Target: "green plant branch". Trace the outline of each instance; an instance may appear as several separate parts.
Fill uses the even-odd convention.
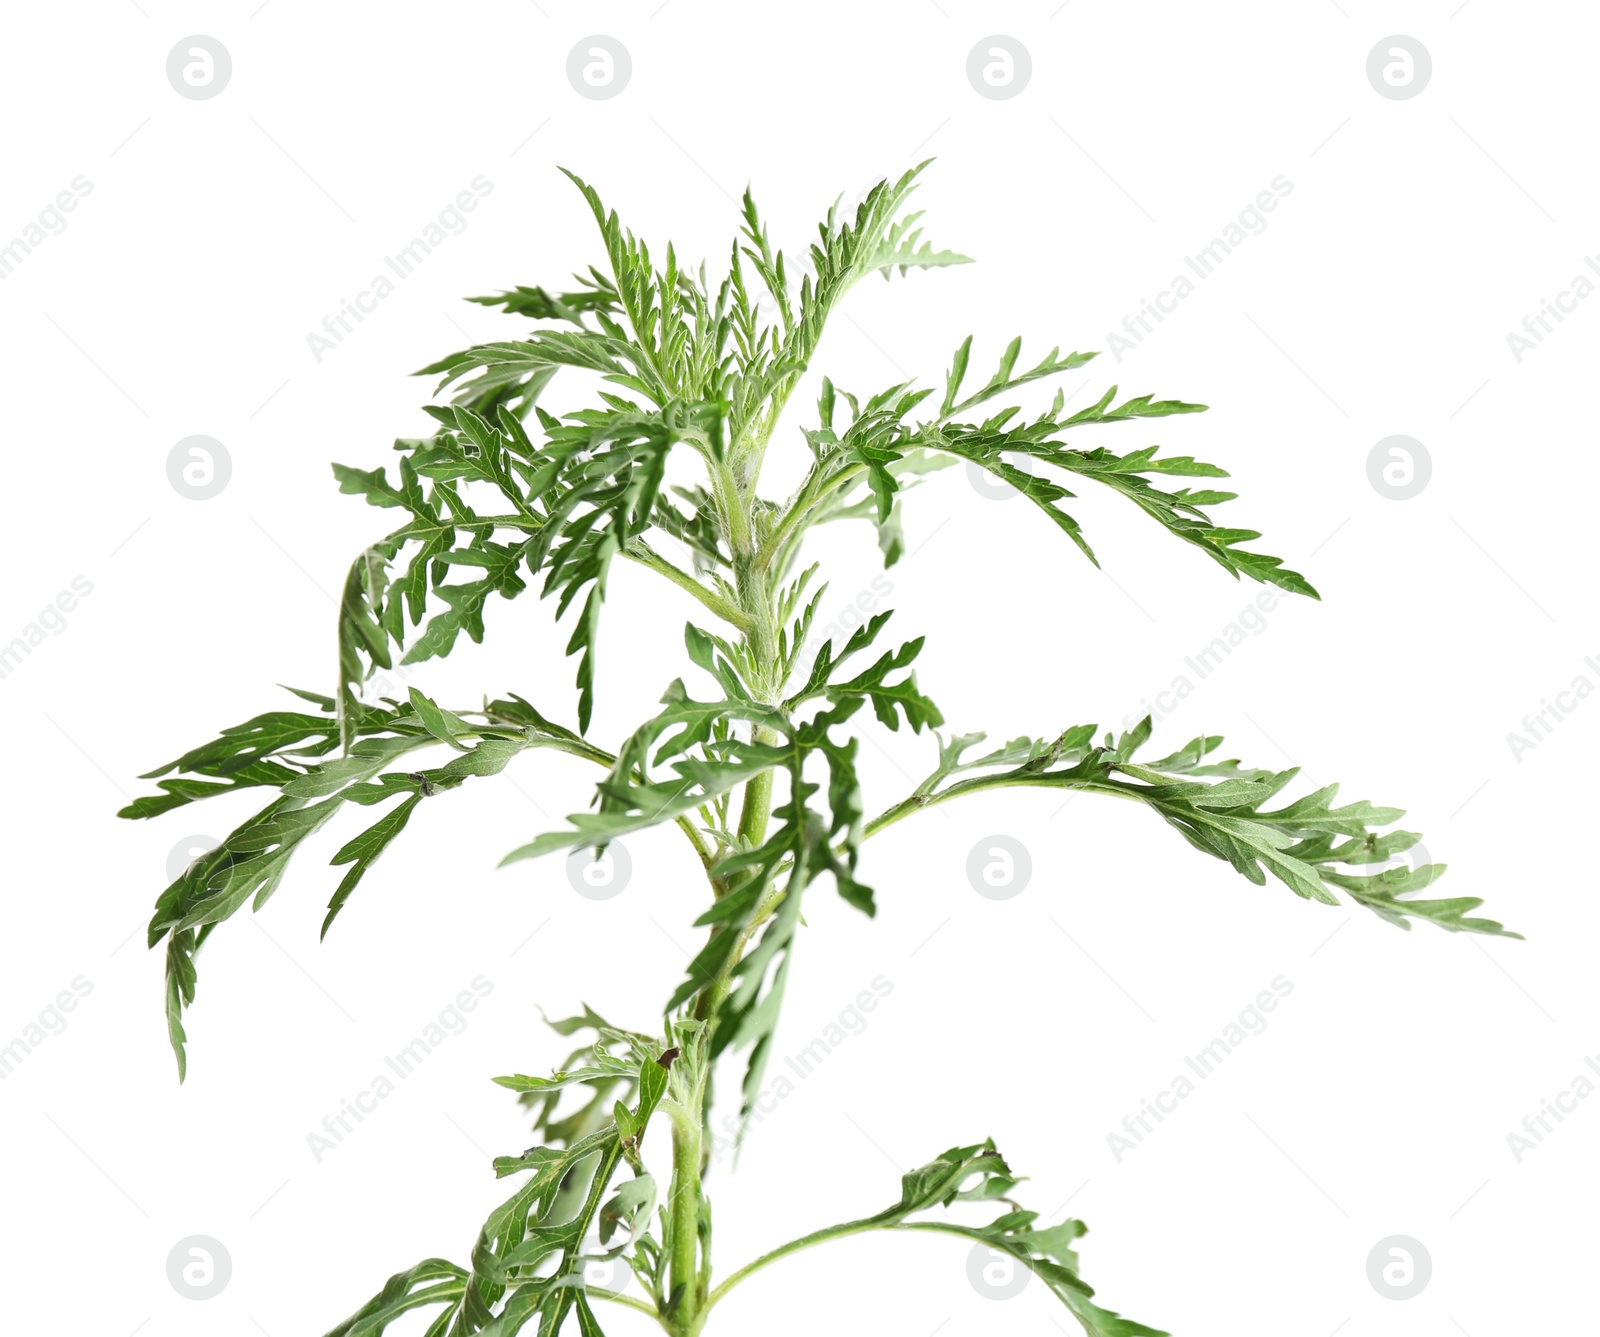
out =
[[[975,777],[932,794],[910,796],[865,824],[861,834],[862,841],[868,839],[907,817],[957,797],[992,789],[1017,786],[1074,790],[1097,793],[1132,801],[1142,801],[1136,787],[1092,781],[1063,783],[1059,778],[1001,776]],[[725,991],[726,983],[753,937],[779,907],[787,891],[786,885],[776,885],[762,899],[729,959],[727,966],[706,995],[710,1002],[702,1008],[703,1015],[709,1015]],[[786,859],[773,872],[774,881],[782,878],[791,868]],[[849,852],[847,842],[839,842],[834,852],[842,858]],[[767,779],[769,803],[771,782],[778,767],[758,777]],[[714,879],[711,885],[722,894]]]
[[[863,829],[863,839],[873,836],[911,815],[939,805],[951,799],[993,789],[1017,786],[1075,790],[1140,801],[1140,795],[1135,787],[1099,781],[1066,781],[1046,774],[1022,777],[1004,774],[960,781],[942,790],[927,794],[914,794],[894,805],[866,823]]]
[[[819,463],[813,469],[794,498],[785,509],[775,527],[756,555],[757,569],[767,569],[791,541],[803,533],[815,511],[830,496],[865,472],[865,465],[847,465],[825,475]]]
[[[985,1243],[992,1243],[991,1236],[981,1228],[965,1226],[955,1222],[884,1220],[873,1216],[816,1231],[776,1247],[733,1272],[709,1294],[701,1319],[733,1289],[751,1276],[783,1258],[833,1240],[871,1232],[923,1231],[948,1234]]]
[[[710,1293],[705,1308],[707,1313],[728,1293],[748,1277],[785,1257],[832,1240],[892,1227],[871,1218],[867,1218],[819,1230],[779,1246],[758,1257],[730,1274]]]
[[[584,1290],[588,1297],[627,1307],[647,1315],[656,1321],[666,1332],[675,1334],[676,1331],[666,1317],[661,1314],[653,1304],[621,1293],[585,1285]]]
[[[923,1221],[913,1222],[885,1221],[875,1217],[861,1219],[818,1230],[776,1247],[729,1274],[709,1295],[703,1312],[707,1313],[731,1291],[751,1276],[783,1258],[827,1242],[873,1231],[933,1231],[983,1241],[988,1240],[981,1229],[963,1226],[953,1222]]]
[[[725,461],[708,456],[706,460],[708,478],[718,518],[731,554],[748,554],[752,546],[752,538],[748,508],[748,500],[742,492],[731,470]]]
[[[685,572],[658,554],[641,539],[636,539],[623,549],[623,555],[643,566],[661,575],[693,596],[715,615],[742,632],[748,632],[754,624],[751,617],[722,598]]]

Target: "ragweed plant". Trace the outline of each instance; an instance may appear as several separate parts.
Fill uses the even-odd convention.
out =
[[[1065,503],[1075,478],[1110,488],[1229,573],[1316,598],[1304,577],[1249,547],[1257,533],[1216,523],[1208,512],[1235,495],[1186,481],[1226,476],[1189,456],[1079,444],[1091,429],[1199,412],[1205,405],[1107,392],[1068,416],[1061,395],[1037,418],[1004,402],[1029,383],[1078,371],[1094,354],[1056,350],[1027,366],[1014,339],[981,383],[968,376],[972,339],[957,348],[941,388],[899,384],[862,398],[824,380],[812,425],[779,439],[777,428],[839,302],[863,278],[965,262],[929,244],[905,204],[921,168],[875,186],[851,215],[829,210],[800,274],[770,240],[749,194],[724,278],[683,268],[670,246],[660,263],[581,180],[607,252],[568,292],[528,286],[475,300],[535,323],[525,337],[468,348],[422,370],[443,377],[431,435],[396,442],[397,469],[333,466],[342,489],[396,515],[398,526],[364,550],[347,573],[338,619],[339,679],[334,695],[295,692],[310,708],[262,713],[151,773],[160,792],[134,801],[122,815],[147,818],[217,794],[258,786],[271,800],[160,894],[148,938],[165,946],[167,1024],[182,1078],[199,948],[248,901],[261,908],[303,841],[351,807],[382,811],[332,857],[346,871],[328,905],[324,934],[421,805],[501,773],[519,754],[551,748],[601,767],[592,807],[507,854],[505,862],[606,845],[657,824],[676,823],[708,881],[703,943],[655,1026],[624,1030],[589,1010],[554,1027],[583,1041],[550,1076],[497,1077],[532,1109],[538,1145],[492,1164],[521,1185],[484,1223],[464,1264],[431,1258],[395,1275],[329,1337],[374,1337],[409,1310],[433,1310],[428,1335],[597,1332],[600,1301],[641,1309],[678,1337],[699,1333],[723,1297],[749,1275],[798,1250],[862,1231],[936,1231],[984,1244],[1032,1271],[1093,1337],[1153,1337],[1158,1331],[1101,1308],[1079,1270],[1079,1220],[1047,1224],[1014,1201],[1018,1180],[991,1140],[952,1147],[902,1179],[899,1198],[881,1211],[809,1233],[720,1277],[712,1267],[709,1104],[713,1069],[742,1055],[745,1111],[760,1089],[807,896],[821,880],[867,916],[877,908],[860,856],[868,837],[929,807],[1006,786],[1084,791],[1145,805],[1196,847],[1260,885],[1271,875],[1305,900],[1336,904],[1340,894],[1403,929],[1416,918],[1456,932],[1503,933],[1472,898],[1424,899],[1442,866],[1390,867],[1419,837],[1390,827],[1403,813],[1363,801],[1337,805],[1335,785],[1284,802],[1294,775],[1217,759],[1220,737],[1199,737],[1159,759],[1141,759],[1151,721],[1115,736],[1085,723],[984,751],[982,733],[941,736],[942,716],[913,673],[923,639],[884,645],[888,612],[807,654],[822,587],[801,557],[809,531],[827,522],[872,524],[886,565],[901,558],[904,497],[931,472],[956,461],[983,468],[1026,496],[1092,562],[1095,554]],[[514,694],[450,710],[412,686],[406,701],[365,695],[375,671],[447,655],[536,582],[572,626],[567,652],[577,658],[576,731]],[[643,566],[699,604],[684,643],[702,690],[671,681],[656,712],[612,747],[589,737],[608,576],[618,559]],[[883,728],[931,732],[937,757],[925,780],[869,821],[855,766],[864,706]],[[590,406],[552,415],[540,400],[560,368],[599,374]],[[758,490],[768,449],[803,452],[804,480],[781,502]],[[641,1282],[640,1295],[586,1285],[585,1265],[621,1258]],[[667,486],[664,472],[674,451],[699,469],[693,486]],[[644,1158],[653,1127],[670,1141],[670,1157]],[[971,1219],[936,1210],[961,1202]],[[671,1162],[664,1196],[655,1172]]]

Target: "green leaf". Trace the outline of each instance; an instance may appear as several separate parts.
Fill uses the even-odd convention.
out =
[[[409,699],[420,720],[430,735],[457,750],[464,752],[468,750],[460,738],[471,733],[471,728],[464,720],[448,711],[442,710],[429,698],[413,686],[409,690]]]
[[[945,721],[937,706],[918,690],[914,672],[892,683],[888,675],[909,666],[920,654],[925,638],[918,637],[901,645],[897,651],[883,653],[869,668],[849,680],[838,680],[831,675],[844,661],[872,643],[893,612],[881,612],[853,632],[836,658],[831,639],[824,643],[805,685],[784,703],[789,710],[821,695],[837,705],[863,699],[870,701],[881,724],[896,731],[902,714],[914,733],[925,727],[940,725]]]
[[[1035,380],[1075,370],[1099,355],[1095,352],[1081,353],[1075,352],[1061,358],[1059,348],[1055,348],[1032,368],[1018,375],[1012,374],[1021,349],[1021,336],[1012,340],[1003,354],[996,372],[979,391],[958,403],[956,396],[964,377],[970,354],[972,339],[969,335],[954,357],[939,415],[941,421]]]
[[[1243,549],[1237,545],[1260,537],[1257,531],[1227,528],[1214,524],[1203,507],[1231,499],[1232,493],[1163,491],[1142,476],[1152,472],[1225,477],[1224,470],[1183,457],[1156,458],[1156,447],[1146,447],[1121,456],[1102,448],[1086,451],[1069,448],[1054,438],[1075,421],[1095,423],[1202,410],[1204,406],[1168,401],[1151,403],[1147,395],[1102,415],[1058,421],[1056,410],[1028,424],[1006,426],[1007,414],[977,427],[953,423],[922,427],[913,441],[925,449],[947,452],[977,464],[1008,483],[1039,506],[1097,566],[1098,562],[1076,519],[1056,504],[1076,495],[1047,477],[1024,470],[1004,458],[1009,453],[1098,482],[1124,495],[1169,532],[1200,549],[1229,572],[1315,598],[1317,593],[1302,576],[1282,566],[1281,559]]]
[[[607,807],[599,813],[569,814],[570,830],[549,833],[511,851],[501,861],[501,866],[559,850],[603,846],[621,837],[673,819],[698,807],[782,763],[786,754],[772,746],[730,740],[719,747],[716,757],[688,757],[672,762],[673,778],[641,784],[623,780],[602,781],[600,790]]]
[[[577,290],[553,294],[541,287],[518,286],[494,296],[471,297],[465,300],[481,305],[502,308],[507,314],[524,316],[535,319],[558,319],[581,325],[585,314],[591,312],[616,313],[616,292],[602,280],[579,276],[579,283],[585,285]]]
[[[343,846],[330,861],[333,865],[353,864],[335,891],[322,926],[320,936],[325,938],[329,927],[366,872],[404,827],[422,797],[420,793],[411,795],[371,826]]]
[[[327,1333],[324,1337],[379,1337],[391,1323],[413,1309],[434,1304],[449,1304],[448,1314],[454,1314],[463,1293],[468,1275],[463,1269],[442,1259],[432,1258],[390,1277],[378,1294],[353,1315]]]

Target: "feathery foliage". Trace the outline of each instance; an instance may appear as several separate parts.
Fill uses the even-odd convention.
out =
[[[1359,904],[1401,929],[1420,919],[1454,932],[1504,933],[1472,897],[1422,898],[1443,867],[1389,868],[1419,837],[1394,827],[1402,812],[1363,801],[1336,805],[1336,785],[1286,799],[1296,776],[1214,759],[1221,738],[1199,737],[1165,758],[1139,761],[1151,721],[1114,737],[1089,723],[977,753],[983,734],[939,735],[945,718],[916,678],[924,640],[886,640],[887,611],[806,658],[821,588],[799,560],[811,528],[839,520],[872,524],[886,567],[903,558],[907,496],[941,468],[964,460],[1018,489],[1093,563],[1068,487],[1105,486],[1230,574],[1316,598],[1307,579],[1251,546],[1260,535],[1211,518],[1235,494],[1187,480],[1226,477],[1222,468],[1139,442],[1120,452],[1083,437],[1204,410],[1204,404],[1108,391],[1070,416],[1060,390],[1047,412],[1029,419],[1011,399],[1032,382],[1081,373],[1095,354],[1054,350],[1027,367],[1013,338],[981,385],[970,380],[971,336],[957,347],[941,389],[903,383],[862,399],[823,379],[814,422],[793,444],[809,467],[788,499],[760,495],[762,463],[836,307],[862,279],[966,262],[924,240],[918,214],[905,209],[922,167],[876,185],[852,213],[831,209],[799,266],[774,249],[750,194],[722,277],[651,250],[573,176],[598,225],[606,257],[565,291],[523,286],[472,300],[533,324],[520,337],[469,347],[422,369],[438,381],[430,435],[398,439],[390,467],[333,466],[340,489],[390,513],[395,527],[362,550],[348,570],[338,615],[339,676],[332,695],[296,690],[301,707],[258,714],[149,774],[157,789],[121,812],[142,819],[241,788],[266,790],[264,806],[160,893],[148,939],[165,950],[167,1026],[183,1077],[199,950],[222,922],[271,898],[298,848],[329,823],[356,827],[331,859],[344,871],[321,930],[367,911],[355,894],[393,843],[442,823],[431,804],[468,783],[488,783],[526,752],[551,748],[600,767],[592,806],[510,850],[505,862],[594,847],[667,822],[680,827],[707,877],[704,941],[652,1031],[621,1030],[591,1010],[552,1024],[560,1036],[586,1036],[551,1076],[497,1077],[531,1109],[538,1144],[492,1167],[521,1185],[484,1223],[466,1266],[432,1258],[398,1274],[328,1337],[375,1337],[412,1309],[430,1310],[428,1337],[600,1331],[596,1301],[639,1308],[679,1337],[698,1334],[715,1304],[741,1279],[797,1249],[870,1229],[961,1234],[1029,1268],[1091,1337],[1160,1337],[1098,1305],[1079,1271],[1077,1220],[1046,1227],[1010,1199],[1017,1180],[990,1141],[954,1148],[904,1178],[900,1201],[881,1212],[799,1238],[713,1283],[706,1187],[712,1069],[740,1052],[747,1112],[776,1032],[806,896],[821,882],[869,917],[878,910],[861,855],[870,836],[929,807],[993,788],[1077,790],[1143,804],[1193,846],[1259,885],[1273,878],[1307,901]],[[498,605],[536,588],[567,626],[576,669],[575,730],[514,694],[453,711],[413,687],[404,701],[368,696],[377,671],[447,656],[509,615]],[[672,680],[651,716],[612,747],[590,739],[609,576],[619,558],[649,570],[697,603],[683,649],[703,688]],[[913,791],[868,821],[856,765],[861,730],[904,726],[933,740],[935,768]],[[589,404],[555,415],[543,402],[557,371],[598,378]],[[654,1120],[670,1125],[672,1175],[663,1199],[642,1154]],[[620,1258],[642,1283],[638,1296],[589,1285],[586,1266]],[[935,1209],[999,1201],[1007,1210],[986,1224],[962,1224]],[[674,451],[699,468],[695,485],[666,486]]]

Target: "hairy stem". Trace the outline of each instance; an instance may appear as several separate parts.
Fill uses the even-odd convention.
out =
[[[698,1247],[701,1191],[700,1178],[703,1151],[701,1111],[689,1111],[672,1101],[664,1101],[662,1107],[671,1116],[673,1169],[668,1203],[669,1257],[668,1315],[674,1330],[683,1334],[697,1331],[701,1303]]]
[[[771,565],[783,550],[802,535],[811,523],[816,509],[829,496],[865,471],[866,465],[853,464],[841,468],[825,478],[815,475],[808,478],[757,555],[757,566],[763,569]]]
[[[777,642],[776,611],[773,606],[768,581],[752,553],[735,554],[735,579],[742,610],[750,620],[746,641],[758,678],[751,685],[758,700],[774,705],[782,689]],[[745,786],[737,834],[751,845],[758,845],[765,835],[770,815],[774,773],[768,770],[752,778]],[[753,725],[752,741],[769,744],[778,742],[781,735],[767,726]]]
[[[641,540],[636,540],[623,550],[623,555],[663,576],[692,595],[714,614],[741,631],[748,632],[752,626],[749,616],[707,588],[699,581],[662,557]]]

